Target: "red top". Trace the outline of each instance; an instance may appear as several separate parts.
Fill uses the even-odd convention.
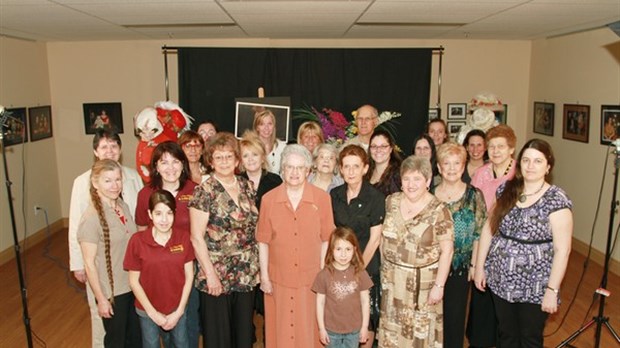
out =
[[[176,207],[175,218],[173,228],[186,233],[190,235],[190,226],[188,204],[192,197],[196,184],[190,180],[187,180],[184,186],[176,193]],[[148,215],[149,198],[155,190],[149,186],[145,186],[139,191],[137,201],[135,216],[136,225],[141,226],[147,226],[152,227],[152,222]]]
[[[140,271],[139,281],[149,300],[156,310],[166,315],[172,312],[179,306],[185,281],[184,264],[195,259],[194,253],[189,234],[173,229],[171,237],[165,246],[158,245],[153,238],[152,227],[147,230],[135,233],[131,238],[128,244],[123,265],[124,269],[128,271]],[[136,298],[135,305],[138,309],[145,310]]]

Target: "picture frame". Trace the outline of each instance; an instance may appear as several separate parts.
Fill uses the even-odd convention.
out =
[[[467,104],[465,103],[450,103],[446,106],[448,107],[448,112],[447,119],[450,120],[464,120],[466,119],[467,109]]]
[[[536,133],[551,136],[555,135],[554,134],[555,104],[546,102],[534,102],[533,132]]]
[[[447,123],[448,133],[451,135],[455,135],[459,133],[461,127],[465,125],[467,123],[464,121],[448,121]]]
[[[503,103],[503,108],[500,110],[493,110],[494,114],[495,114],[495,118],[499,125],[500,124],[507,124],[507,113],[508,105],[504,104]]]
[[[267,97],[263,98],[236,98],[235,117],[235,136],[240,139],[246,130],[252,130],[255,114],[265,109],[271,110],[275,116],[276,126],[275,132],[278,139],[288,141],[289,137],[290,119],[290,97]]]
[[[563,138],[576,141],[587,143],[589,142],[590,109],[590,105],[568,104],[563,104]]]
[[[120,134],[124,131],[123,127],[122,106],[120,102],[107,102],[105,103],[84,103],[83,105],[85,132],[87,134],[95,134],[96,130],[101,128],[104,129],[113,130]]]
[[[28,114],[30,135],[30,139],[32,142],[52,137],[53,135],[53,131],[51,113],[51,106],[41,106],[35,107],[28,108]]]
[[[601,145],[611,145],[613,141],[617,140],[620,136],[620,105],[601,105],[601,130],[600,141]]]
[[[434,119],[440,119],[441,117],[441,108],[429,108],[428,119],[430,121]]]
[[[8,108],[5,110],[10,116],[6,121],[4,125],[2,125],[4,134],[4,142],[5,146],[10,146],[24,143],[28,141],[28,136],[26,114],[26,107],[20,107],[18,108]]]

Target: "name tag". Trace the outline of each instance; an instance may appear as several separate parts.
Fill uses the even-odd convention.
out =
[[[170,247],[170,252],[173,253],[182,253],[184,250],[184,248],[182,244],[178,244],[180,245],[174,245]]]
[[[188,194],[184,195],[182,195],[178,196],[177,200],[180,201],[187,202],[191,200],[193,196],[194,195]]]

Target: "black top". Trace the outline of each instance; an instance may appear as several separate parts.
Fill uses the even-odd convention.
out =
[[[256,199],[256,205],[260,212],[260,207],[262,196],[266,193],[278,186],[282,183],[281,177],[276,174],[263,170],[262,173],[257,190]],[[244,172],[240,175],[249,180],[246,172]]]
[[[358,239],[362,253],[368,244],[370,237],[370,228],[382,224],[385,216],[385,196],[368,182],[364,180],[358,196],[347,203],[347,185],[346,183],[335,188],[330,192],[334,216],[334,220],[336,227],[345,226],[351,228],[355,233]],[[379,250],[377,249],[366,269],[370,276],[378,275],[380,263]]]

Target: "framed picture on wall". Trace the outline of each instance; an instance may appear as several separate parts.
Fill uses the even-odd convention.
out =
[[[541,134],[551,136],[553,136],[554,132],[554,113],[555,105],[554,103],[540,102],[534,102],[533,132]]]
[[[458,133],[459,133],[461,127],[465,125],[466,122],[464,121],[448,121],[447,124],[448,131],[450,135],[455,135]]]
[[[448,106],[448,114],[447,119],[450,120],[463,120],[466,118],[467,104],[465,103],[449,103]]]
[[[441,118],[441,109],[439,108],[429,108],[428,119],[429,121],[434,119]]]
[[[620,105],[601,105],[601,138],[600,143],[603,145],[610,145],[614,141],[619,138],[620,134]]]
[[[508,107],[505,103],[503,106],[503,109],[499,110],[494,110],[496,121],[500,124],[507,124],[507,109]]]
[[[235,136],[240,138],[246,130],[252,130],[255,115],[265,110],[269,110],[275,115],[275,130],[277,139],[288,141],[290,121],[290,98],[286,97],[266,97],[264,98],[236,98],[235,127]],[[281,105],[287,103],[289,105]]]
[[[30,127],[30,137],[31,141],[35,141],[44,139],[52,137],[53,133],[52,132],[51,106],[42,106],[40,107],[36,107],[28,108],[28,115]]]
[[[563,109],[563,138],[566,139],[588,143],[589,139],[590,109],[589,105],[568,104],[564,104]]]
[[[85,130],[86,134],[94,134],[97,129],[102,129],[115,130],[117,133],[122,134],[123,130],[122,107],[120,102],[112,102],[108,103],[84,103],[83,106]]]
[[[28,137],[26,115],[26,108],[25,107],[21,108],[14,108],[6,109],[5,112],[7,112],[10,117],[8,118],[3,126],[4,136],[4,145],[9,146],[24,143],[28,141]]]

